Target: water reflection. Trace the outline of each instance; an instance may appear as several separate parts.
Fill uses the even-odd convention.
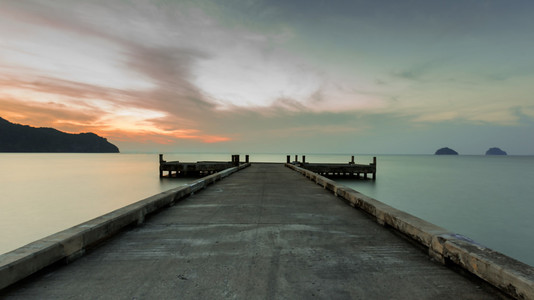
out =
[[[81,223],[153,195],[189,183],[190,179],[159,180],[157,155],[149,154],[20,154],[2,153],[0,157],[0,202],[1,208],[0,214],[0,253],[12,250],[33,241]]]

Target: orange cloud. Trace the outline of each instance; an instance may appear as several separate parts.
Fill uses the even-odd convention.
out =
[[[157,123],[158,116],[165,117],[164,113],[158,113],[153,111],[133,108],[122,108],[117,114],[89,105],[84,109],[80,109],[71,105],[58,102],[41,102],[21,99],[0,95],[0,116],[12,122],[38,127],[51,127],[69,133],[92,132],[112,140],[145,143],[170,144],[180,140],[196,140],[205,143],[215,143],[229,141],[229,137],[207,134],[198,129],[180,129],[174,124]],[[62,98],[58,94],[56,97]]]
[[[232,140],[231,138],[224,136],[209,135],[203,134],[197,130],[183,130],[165,131],[157,129],[140,131],[128,130],[113,128],[108,128],[101,130],[95,128],[94,132],[111,139],[122,142],[156,143],[158,144],[167,145],[172,144],[180,140],[194,140],[206,143],[215,143],[224,142]]]

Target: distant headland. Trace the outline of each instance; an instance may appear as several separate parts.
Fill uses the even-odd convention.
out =
[[[0,117],[0,152],[43,152],[88,153],[119,153],[119,148],[109,142],[104,138],[92,133],[87,133],[73,134],[62,132],[52,128],[37,128],[25,125],[15,124],[8,121]]]
[[[507,155],[507,153],[499,148],[497,147],[492,147],[494,148],[490,148],[486,151],[485,155]]]
[[[454,150],[447,147],[446,147],[438,149],[435,153],[435,155],[458,155],[458,152]],[[485,155],[507,155],[507,152],[504,151],[497,147],[491,147],[493,148],[489,148],[485,153]]]
[[[446,147],[438,149],[435,153],[435,155],[459,155],[457,154],[459,153],[454,150],[447,147]]]

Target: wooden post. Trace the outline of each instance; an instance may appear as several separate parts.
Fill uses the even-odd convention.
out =
[[[355,162],[354,156],[355,155],[351,156],[351,164],[354,164]]]
[[[159,161],[160,165],[159,170],[159,177],[162,178],[163,176],[163,169],[161,165],[161,164],[165,162],[163,159],[163,154],[159,154]]]
[[[372,179],[375,180],[376,180],[376,174],[377,162],[377,158],[375,157],[373,157],[373,160],[374,170]]]
[[[295,162],[298,162],[298,155],[295,155]]]
[[[304,154],[302,157],[302,162],[304,165],[306,157]]]
[[[287,162],[289,165],[290,161],[290,155],[287,155]]]
[[[232,164],[235,165],[239,165],[239,155],[234,155],[236,154],[232,155]]]
[[[245,158],[245,162],[248,163],[249,163],[249,155],[246,155]]]

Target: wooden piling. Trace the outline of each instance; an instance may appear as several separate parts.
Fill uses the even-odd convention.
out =
[[[373,157],[373,163],[372,163],[374,167],[374,172],[372,174],[372,179],[375,180],[376,180],[376,172],[377,162],[377,158],[375,157]]]
[[[165,160],[163,160],[163,154],[159,154],[159,161],[160,165],[159,170],[159,176],[160,178],[163,177],[163,169],[161,164],[165,162]]]
[[[191,162],[169,161],[165,161],[160,153],[159,161],[160,159],[159,170],[159,177],[165,177],[163,173],[168,172],[167,176],[168,178],[177,177],[195,176],[196,177],[204,175],[211,174],[222,171],[229,168],[240,165],[240,155],[232,155],[232,162],[224,161],[205,161]],[[249,160],[248,154],[246,159]]]
[[[240,155],[238,154],[234,155],[232,155],[232,163],[236,166],[238,166],[240,162]]]
[[[368,179],[370,173],[373,177],[374,180],[376,177],[376,157],[373,158],[373,162],[366,165],[353,163],[354,159],[354,156],[351,157],[351,161],[347,163],[312,163],[306,162],[304,154],[303,156],[303,162],[300,167],[325,176],[332,177],[360,178],[362,173],[364,179]]]

